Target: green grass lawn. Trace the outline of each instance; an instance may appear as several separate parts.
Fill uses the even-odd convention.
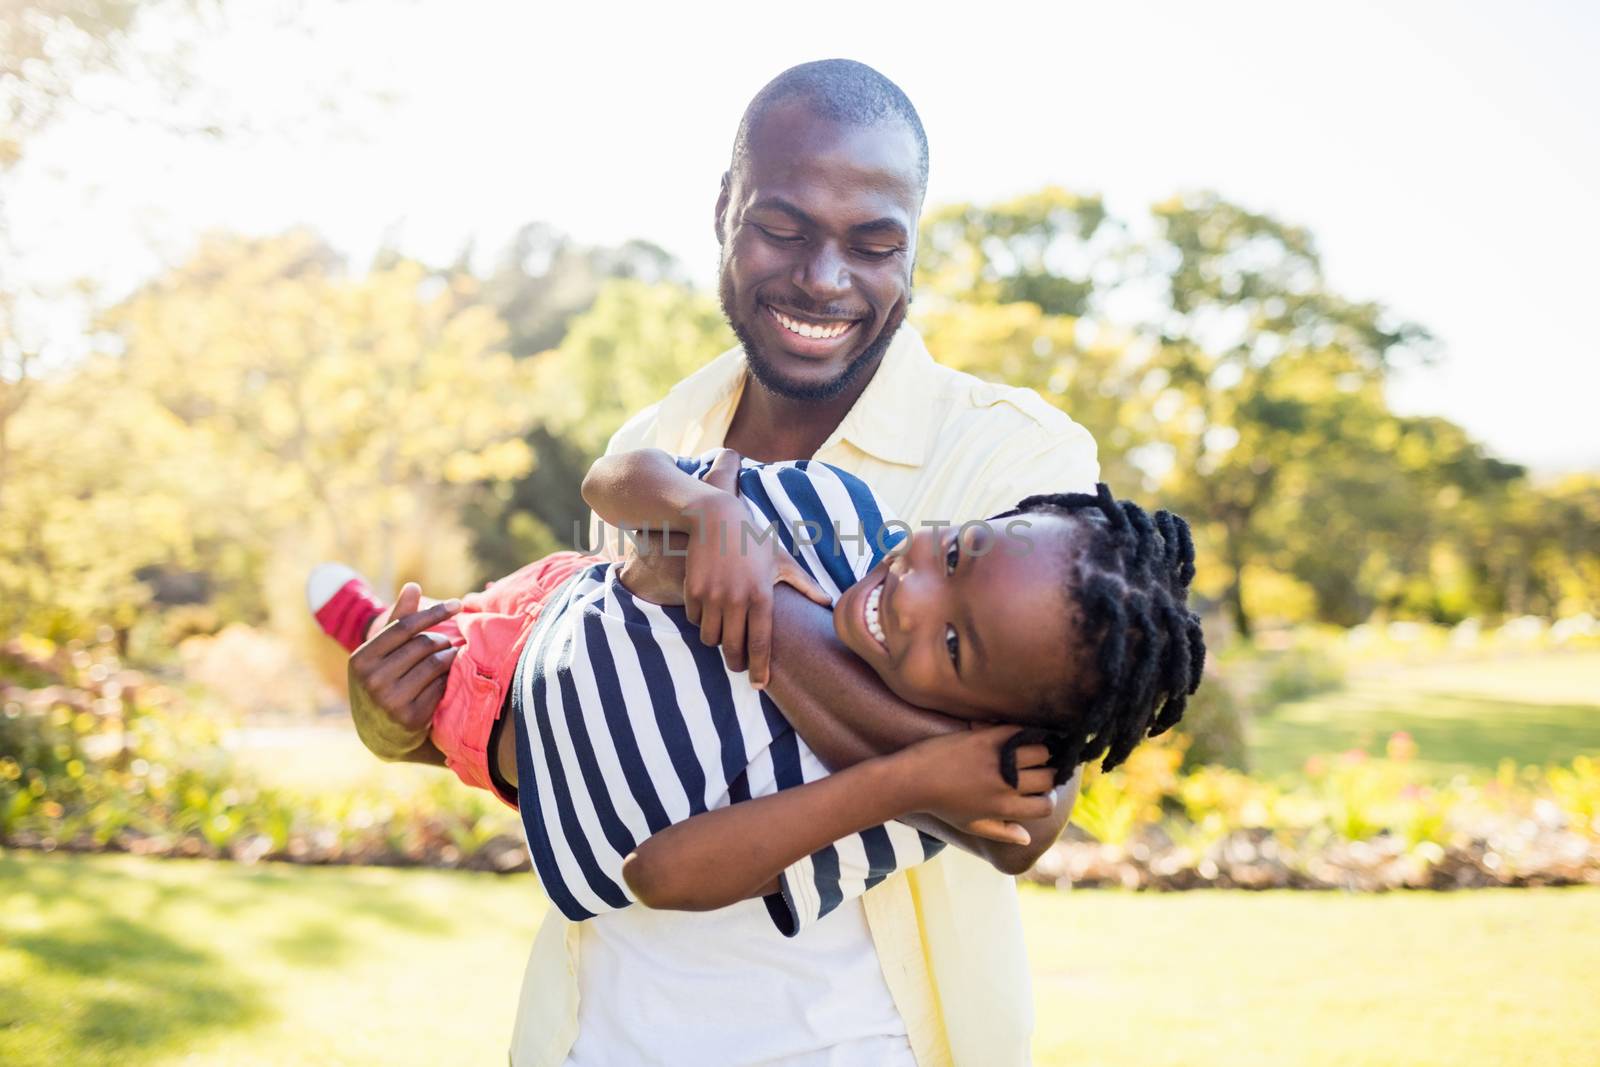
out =
[[[1493,770],[1504,757],[1525,764],[1567,763],[1579,753],[1600,754],[1600,652],[1547,654],[1480,662],[1427,664],[1358,673],[1345,690],[1281,706],[1252,723],[1250,735],[1251,770],[1269,776],[1299,771],[1308,757],[1359,748],[1379,754],[1391,733],[1407,730],[1419,745],[1419,760],[1431,774],[1443,778],[1468,770]]]
[[[0,1062],[7,1065],[272,1064],[502,1064],[521,967],[544,904],[531,878],[424,871],[321,869],[9,853],[0,855]],[[1486,891],[1445,895],[1059,893],[1028,888],[1023,899],[1038,1002],[1037,1063],[1086,1067],[1248,1065],[1592,1065],[1600,1044],[1600,971],[1600,890]]]

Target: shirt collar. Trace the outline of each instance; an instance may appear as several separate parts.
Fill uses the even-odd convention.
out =
[[[873,377],[839,425],[819,449],[819,454],[843,441],[885,462],[914,466],[923,465],[933,440],[926,415],[938,386],[934,362],[917,330],[905,323],[898,330]],[[662,400],[657,419],[657,447],[680,454],[698,454],[722,442],[748,375],[743,349],[735,346],[680,382]]]
[[[937,367],[919,333],[909,324],[901,325],[871,381],[819,452],[842,440],[885,462],[914,466],[924,464],[938,427],[928,418],[939,384]]]

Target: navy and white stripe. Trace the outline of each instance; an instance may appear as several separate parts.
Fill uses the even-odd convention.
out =
[[[634,597],[617,581],[618,565],[600,562],[574,575],[546,606],[524,649],[514,685],[521,813],[533,862],[551,900],[569,919],[580,920],[633,903],[620,871],[624,858],[638,843],[666,826],[701,812],[819,779],[828,773],[770,700],[724,666],[720,649],[705,647],[681,607],[662,607]],[[774,536],[832,598],[864,576],[904,534],[890,526],[881,505],[860,480],[829,465],[812,462],[759,464],[747,461],[739,474],[740,492],[758,532],[773,526]],[[777,927],[790,936],[890,875],[934,856],[943,844],[901,823],[890,823],[844,838],[794,865],[782,875],[782,892],[766,901]],[[709,457],[678,461],[685,472],[704,477]]]

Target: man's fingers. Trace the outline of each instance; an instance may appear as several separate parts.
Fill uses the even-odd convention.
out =
[[[741,464],[741,455],[732,449],[722,448],[714,458],[705,478],[706,483],[731,494],[737,494],[737,479]]]
[[[772,622],[771,605],[757,605],[747,618],[746,648],[751,684],[757,689],[765,688],[770,678],[770,665]]]
[[[1016,765],[1019,770],[1047,766],[1050,758],[1049,749],[1043,745],[1024,745],[1017,748],[1015,753]]]
[[[408,639],[379,660],[375,668],[365,674],[365,680],[369,688],[385,687],[396,682],[427,656],[451,646],[450,640],[442,634],[423,632]]]
[[[394,686],[392,705],[398,708],[397,716],[408,728],[417,729],[429,721],[439,698],[424,703],[422,695],[435,685],[440,685],[440,696],[448,679],[448,672],[458,652],[457,648],[446,648],[425,658],[404,675]]]
[[[386,623],[392,623],[403,616],[411,614],[417,611],[420,605],[421,593],[420,585],[414,582],[407,582],[403,586],[387,618]]]
[[[811,601],[825,607],[831,607],[832,601],[816,582],[808,575],[791,556],[780,559],[777,577],[778,582],[790,585]]]
[[[973,835],[1003,843],[1025,846],[1031,843],[1031,838],[1026,828],[1016,823],[997,819],[980,819],[967,825],[967,831]]]
[[[461,603],[457,598],[437,603],[428,608],[396,617],[375,637],[358,650],[357,654],[384,658],[411,638],[441,623],[460,611]]]
[[[1025,770],[1019,770],[1018,777],[1018,792],[1027,795],[1046,794],[1053,788],[1055,783],[1055,771],[1050,768],[1034,768]]]
[[[1048,796],[1017,796],[1001,808],[1005,815],[1014,820],[1025,821],[1045,818],[1053,813],[1054,805]]]
[[[702,643],[708,646],[716,646],[722,640],[723,630],[723,620],[722,613],[717,607],[712,607],[708,610],[703,611],[699,623]]]
[[[454,647],[445,647],[422,658],[397,679],[396,688],[401,695],[402,700],[408,701],[435,679],[446,674],[457,655],[459,650]]]
[[[412,723],[419,725],[426,722],[430,722],[447,686],[447,675],[443,675],[433,681],[420,692],[412,703]]]
[[[747,637],[747,610],[744,604],[735,604],[724,613],[722,624],[723,632],[721,642],[725,661],[729,669],[735,672],[741,672],[747,669],[748,664],[746,643]]]

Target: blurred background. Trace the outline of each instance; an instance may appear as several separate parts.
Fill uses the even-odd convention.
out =
[[[0,1059],[9,1064],[501,1062],[526,949],[544,908],[512,815],[439,770],[376,764],[348,729],[342,654],[312,629],[300,588],[311,564],[342,558],[391,591],[407,579],[450,597],[573,541],[586,516],[576,486],[617,425],[733,342],[716,303],[712,206],[740,113],[760,85],[792,63],[839,54],[874,64],[918,105],[933,148],[912,318],[942,363],[1039,392],[1093,432],[1114,490],[1190,517],[1201,551],[1196,588],[1215,662],[1178,735],[1089,780],[1069,832],[1023,885],[1043,1064],[1590,1064],[1600,1041],[1600,621],[1600,350],[1592,309],[1600,214],[1600,15],[1584,3],[950,5],[537,7],[510,3],[217,0],[4,0],[0,23]]]

